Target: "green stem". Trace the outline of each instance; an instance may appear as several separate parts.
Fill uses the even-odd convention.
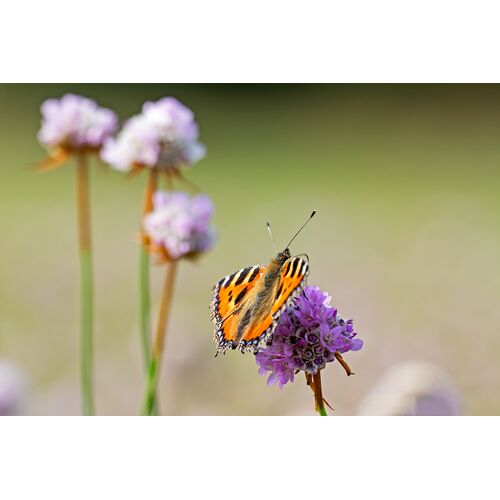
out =
[[[321,416],[328,416],[326,410],[324,406],[322,406],[318,408],[318,414]]]
[[[178,264],[174,261],[168,263],[159,311],[158,320],[153,346],[152,354],[149,365],[147,383],[142,412],[142,415],[153,415],[157,406],[157,388],[161,365],[161,357],[162,359],[167,324],[173,293],[173,288],[177,265]]]
[[[142,415],[147,416],[151,416],[155,414],[155,409],[157,406],[156,396],[157,392],[156,390],[158,378],[158,363],[156,359],[152,358],[149,365],[148,370],[148,374],[146,392],[143,409],[142,410]]]
[[[93,389],[93,340],[92,336],[93,322],[93,282],[92,259],[90,227],[89,187],[87,158],[82,152],[77,158],[77,169],[76,184],[80,264],[81,324],[81,375],[82,409],[83,415],[90,415],[94,414]]]
[[[140,279],[140,322],[141,342],[144,366],[146,371],[147,371],[150,361],[150,353],[151,349],[150,342],[150,296],[149,273],[149,255],[146,246],[142,243],[140,254],[140,266],[139,271]]]
[[[141,344],[143,356],[143,361],[146,372],[150,362],[151,345],[150,338],[150,290],[149,267],[149,256],[148,249],[149,241],[147,237],[141,230],[141,246],[139,266],[139,306],[140,326]],[[141,225],[145,216],[153,210],[153,195],[157,187],[158,170],[151,168],[148,173],[148,178],[145,189],[143,203]]]

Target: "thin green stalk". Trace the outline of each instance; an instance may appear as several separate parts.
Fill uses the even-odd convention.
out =
[[[146,246],[142,243],[140,253],[140,267],[139,271],[140,291],[140,322],[141,342],[144,366],[146,371],[147,371],[150,361],[151,344],[150,341],[150,296],[149,263],[149,254]]]
[[[322,406],[318,408],[318,414],[321,416],[328,416],[326,410],[324,406]]]
[[[174,261],[168,263],[161,300],[151,359],[149,364],[147,384],[142,412],[142,415],[153,415],[157,406],[157,389],[166,332],[167,323],[172,299],[177,263]]]
[[[144,367],[147,372],[150,362],[151,345],[150,338],[150,289],[149,268],[148,237],[141,231],[142,238],[139,265],[139,309],[141,343]],[[144,196],[142,214],[142,218],[152,211],[153,207],[153,195],[156,190],[158,173],[157,169],[151,168],[149,171]]]
[[[76,184],[80,265],[81,321],[81,348],[80,353],[81,367],[82,415],[92,415],[94,411],[93,390],[93,284],[92,258],[90,228],[89,186],[87,158],[83,152],[77,156],[77,167]]]
[[[156,359],[152,358],[149,365],[148,369],[148,373],[146,393],[144,401],[144,405],[142,411],[142,415],[147,416],[151,416],[155,414],[155,409],[157,406],[157,391],[156,391],[158,379],[158,363]]]

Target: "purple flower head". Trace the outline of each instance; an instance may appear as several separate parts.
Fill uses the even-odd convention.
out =
[[[199,194],[192,197],[183,192],[171,192],[157,191],[154,195],[153,200],[154,208],[152,212],[145,216],[143,223],[144,230],[151,239],[154,245],[166,251],[170,260],[176,260],[187,255],[192,256],[207,251],[212,247],[214,240],[214,233],[211,223],[213,208],[211,200],[205,195]]]
[[[103,144],[117,130],[117,118],[114,112],[108,109],[99,107],[95,101],[84,97],[66,93],[61,99],[48,99],[41,105],[42,123],[38,136],[39,142],[48,147],[55,147],[59,146],[70,149],[83,149],[87,148],[96,149],[100,148]]]
[[[259,366],[259,373],[263,375],[271,372],[268,378],[268,386],[278,382],[281,389],[288,382],[293,382],[295,373],[300,369],[311,375],[324,368],[326,364],[335,360],[335,353],[344,353],[351,350],[355,351],[362,348],[364,342],[355,338],[356,334],[353,328],[352,320],[345,321],[337,314],[337,310],[330,306],[331,297],[316,287],[306,287],[301,295],[294,299],[293,303],[286,311],[281,314],[278,324],[266,348],[259,350],[256,355],[256,361]]]
[[[8,361],[0,359],[0,416],[13,415],[20,414],[24,400],[26,399],[27,393],[27,381],[25,375],[20,369],[19,367]]]
[[[165,169],[176,168],[181,165],[192,165],[205,156],[206,149],[198,140],[199,131],[192,111],[174,98],[166,97],[156,102],[147,102],[143,105],[142,112],[128,120],[116,139],[109,139],[106,143],[101,155],[102,159],[116,169],[122,171],[129,171],[136,165]]]

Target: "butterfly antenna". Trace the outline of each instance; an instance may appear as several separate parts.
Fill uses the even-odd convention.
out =
[[[278,250],[272,234],[271,229],[269,222],[267,222],[266,225],[267,228],[269,233],[274,246],[276,250],[277,253],[278,251]]]
[[[314,210],[311,214],[310,216],[304,223],[297,232],[292,238],[286,248],[290,248],[289,247],[293,241],[307,224],[314,216],[316,214],[316,210]]]

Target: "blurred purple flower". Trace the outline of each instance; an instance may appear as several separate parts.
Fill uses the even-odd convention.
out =
[[[192,165],[205,156],[206,151],[204,146],[198,140],[199,130],[192,111],[174,98],[166,97],[156,102],[145,102],[141,113],[129,119],[116,139],[109,139],[106,143],[101,154],[102,159],[116,169],[127,172],[138,166],[153,167],[163,169],[176,168],[182,165]]]
[[[0,416],[15,415],[20,413],[25,399],[27,395],[27,381],[25,375],[18,366],[8,361],[0,360]]]
[[[146,234],[151,238],[153,245],[165,251],[169,260],[176,260],[184,256],[192,256],[207,251],[212,247],[214,240],[214,233],[211,223],[213,212],[213,206],[211,201],[206,195],[200,194],[191,197],[183,192],[169,192],[157,191],[154,195],[153,200],[154,210],[143,218],[143,226]]]
[[[100,148],[106,139],[110,137],[117,129],[117,118],[114,112],[108,109],[99,107],[95,101],[78,95],[68,94],[59,99],[48,99],[41,105],[42,123],[38,136],[39,142],[48,147],[62,147],[68,149],[83,149],[87,148],[96,149]]]
[[[336,352],[341,354],[351,350],[356,351],[362,348],[363,342],[359,339],[353,338],[357,335],[353,328],[352,320],[344,320],[337,313],[337,309],[330,306],[331,297],[317,287],[306,287],[301,295],[294,299],[293,305],[288,308],[280,317],[278,324],[267,347],[258,351],[256,355],[256,361],[259,366],[259,373],[264,375],[271,371],[267,383],[271,385],[278,382],[281,389],[287,382],[293,382],[296,371],[301,370],[312,375],[325,367],[326,363],[334,361]]]

